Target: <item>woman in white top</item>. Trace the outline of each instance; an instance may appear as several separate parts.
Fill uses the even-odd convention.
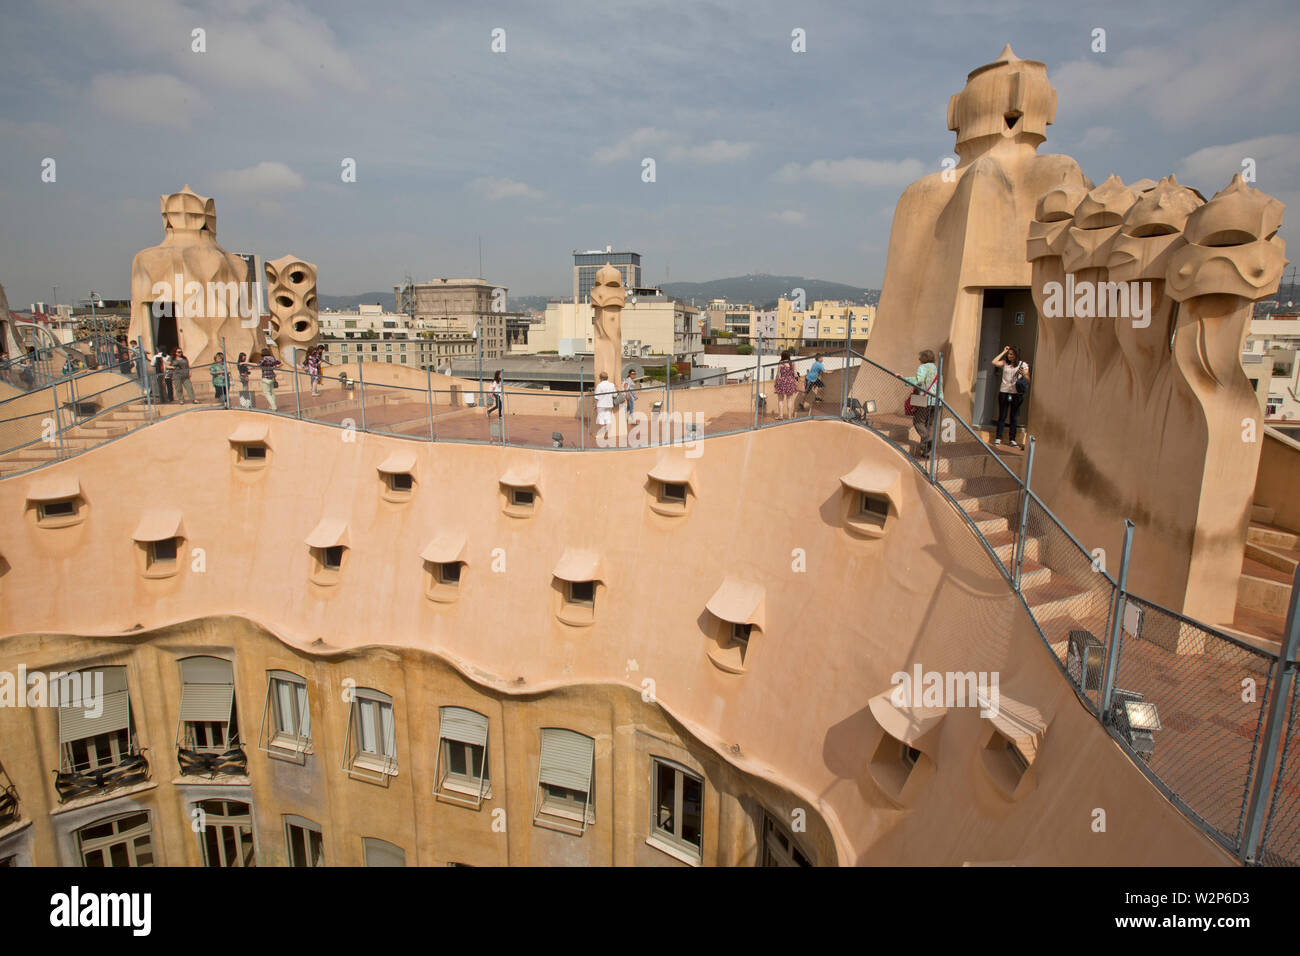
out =
[[[994,445],[1000,445],[1003,427],[1009,415],[1009,446],[1019,448],[1016,440],[1019,409],[1024,397],[1017,387],[1017,380],[1023,378],[1027,384],[1030,379],[1030,371],[1028,363],[1021,361],[1017,349],[1009,345],[992,361],[993,366],[1001,370],[1001,381],[998,396],[998,417]]]

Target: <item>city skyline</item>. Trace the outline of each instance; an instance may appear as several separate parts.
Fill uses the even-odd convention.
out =
[[[1007,41],[1023,57],[1044,60],[1060,98],[1043,151],[1075,154],[1095,183],[1115,172],[1127,181],[1173,173],[1209,197],[1253,158],[1257,185],[1291,205],[1300,195],[1300,134],[1276,121],[1300,83],[1283,65],[1297,12],[1271,1],[1255,4],[1260,20],[1218,16],[1210,3],[1191,4],[1176,18],[1115,3],[1080,11],[1045,11],[1026,3],[989,4],[959,32],[941,29],[959,7],[941,3],[928,17],[886,8],[848,19],[831,6],[707,5],[669,13],[577,3],[552,12],[509,3],[469,12],[398,3],[374,7],[183,3],[169,0],[144,12],[129,4],[32,4],[0,40],[0,129],[13,160],[0,172],[2,282],[15,304],[48,299],[56,284],[64,301],[128,295],[130,255],[159,237],[156,196],[188,184],[216,200],[222,246],[272,257],[289,252],[319,263],[323,295],[344,295],[391,287],[405,275],[474,276],[481,270],[517,295],[565,295],[574,248],[637,249],[646,259],[648,285],[759,273],[794,274],[879,289],[894,205],[903,187],[955,154],[944,110],[973,64],[991,61]],[[1209,68],[1217,52],[1247,49],[1246,69],[1228,75]],[[342,182],[343,163],[356,162],[356,182]],[[45,159],[55,160],[55,182],[42,182]],[[643,182],[644,159],[655,159],[655,181]],[[1097,29],[1105,30],[1105,52],[1094,52]]]

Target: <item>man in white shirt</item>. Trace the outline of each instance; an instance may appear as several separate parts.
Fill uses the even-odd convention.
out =
[[[605,429],[612,423],[614,402],[614,396],[616,392],[616,386],[608,380],[608,373],[600,372],[600,380],[594,390],[596,409],[597,413],[596,420],[597,430]]]

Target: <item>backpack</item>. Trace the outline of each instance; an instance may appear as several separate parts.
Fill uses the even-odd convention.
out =
[[[1021,362],[1017,369],[1017,373],[1014,384],[1017,393],[1023,397],[1027,396],[1029,391],[1030,383],[1024,376],[1021,370],[1026,367],[1026,363]]]

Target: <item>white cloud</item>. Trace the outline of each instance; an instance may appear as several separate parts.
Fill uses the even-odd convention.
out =
[[[1121,52],[1090,56],[1064,64],[1050,74],[1064,109],[1086,113],[1105,110],[1117,114],[1143,112],[1165,128],[1201,124],[1207,115],[1218,111],[1231,112],[1243,102],[1255,110],[1289,104],[1291,81],[1278,64],[1293,61],[1293,31],[1280,24],[1264,26],[1256,23],[1240,22],[1208,26],[1179,39],[1174,50],[1136,47]],[[1225,50],[1243,51],[1238,55],[1225,55]]]
[[[790,225],[802,226],[807,224],[807,215],[805,212],[796,210],[785,210],[780,212],[770,214],[769,218]]]
[[[304,184],[304,178],[280,161],[263,161],[254,166],[243,169],[219,172],[213,176],[213,183],[219,191],[231,193],[256,193],[300,189]]]
[[[212,83],[228,89],[259,94],[280,93],[302,98],[320,98],[323,86],[361,90],[368,85],[338,41],[327,21],[300,4],[225,3],[197,12],[181,0],[153,0],[146,16],[132,0],[102,0],[90,5],[74,4],[61,0],[69,17],[96,17],[99,28],[110,38],[108,44],[124,58],[133,59],[166,57],[175,69],[207,88]],[[199,26],[206,30],[206,53],[191,51],[191,31]]]
[[[1119,132],[1116,128],[1108,126],[1094,126],[1086,129],[1075,145],[1079,150],[1088,149],[1115,142]]]
[[[670,162],[686,164],[711,165],[746,160],[757,144],[750,142],[732,142],[719,139],[714,139],[708,143],[696,146],[670,146],[665,155]]]
[[[515,198],[534,199],[540,199],[544,196],[542,192],[524,183],[506,178],[479,177],[469,184],[470,189],[483,198],[492,201]]]
[[[917,159],[892,160],[880,160],[849,157],[841,160],[815,160],[807,164],[789,163],[774,176],[778,181],[790,183],[813,182],[836,186],[859,186],[876,187],[905,185],[921,177],[925,172],[925,166]]]
[[[1296,186],[1300,181],[1300,132],[1253,138],[1230,144],[1202,148],[1181,161],[1177,171],[1180,182],[1199,189],[1207,198],[1228,185],[1233,175],[1243,171],[1243,160],[1249,158],[1255,160],[1256,182],[1249,184],[1288,203],[1288,214],[1294,210],[1291,200]]]
[[[98,74],[91,79],[90,102],[97,110],[143,125],[168,128],[189,128],[194,113],[201,106],[202,98],[197,89],[174,76],[155,74]]]
[[[754,142],[732,141],[717,138],[702,144],[691,144],[682,134],[646,126],[626,135],[612,145],[598,149],[591,158],[595,163],[604,165],[619,161],[638,160],[648,155],[654,157],[656,153],[666,161],[687,165],[712,165],[745,160],[757,146]]]

